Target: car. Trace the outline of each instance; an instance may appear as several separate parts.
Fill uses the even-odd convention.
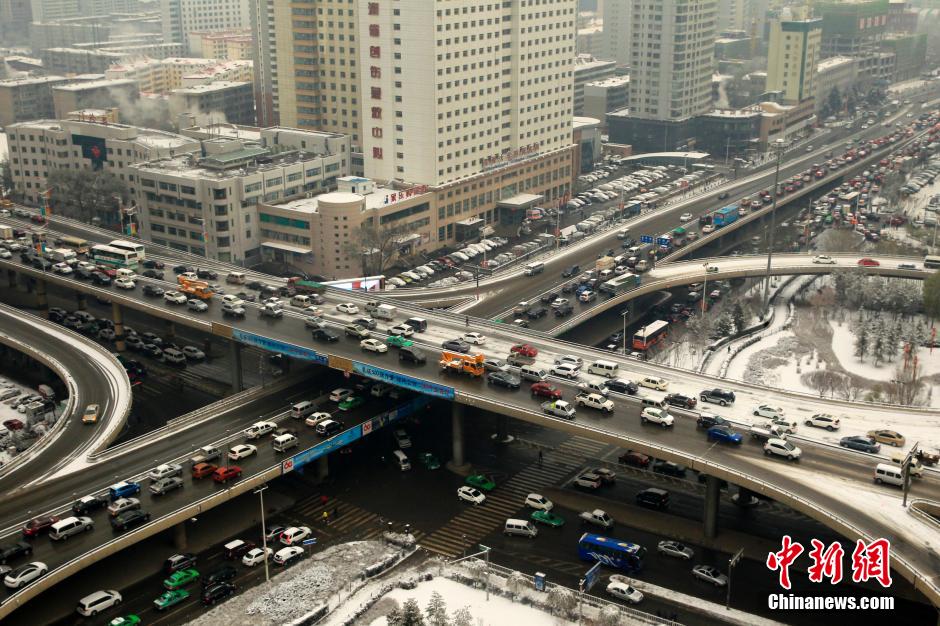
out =
[[[635,395],[638,391],[638,385],[634,382],[622,379],[610,379],[604,382],[604,387],[609,391],[626,395]]]
[[[660,460],[656,460],[651,467],[653,472],[680,478],[684,477],[686,473],[686,467],[670,461]]]
[[[570,302],[568,298],[558,297],[551,302],[550,307],[556,311],[557,314],[558,309],[568,306]]]
[[[22,529],[23,536],[27,538],[32,538],[49,531],[53,524],[57,523],[60,519],[57,515],[35,517],[26,523]]]
[[[118,617],[108,622],[108,626],[138,626],[141,622],[141,618],[134,614],[129,614],[129,615]]]
[[[562,399],[563,395],[562,391],[558,388],[546,382],[536,382],[530,386],[530,394],[534,397],[541,397],[548,398],[552,400],[558,400]]]
[[[199,580],[200,576],[199,571],[194,568],[186,568],[172,573],[168,578],[163,581],[164,588],[168,590],[175,590],[181,588]]]
[[[364,318],[360,317],[353,320],[352,324],[358,325],[368,330],[375,330],[377,327],[377,323],[374,319],[370,318]]]
[[[484,503],[486,499],[486,496],[476,488],[466,485],[458,487],[457,492],[457,498],[459,501],[468,502],[477,505]]]
[[[411,337],[415,331],[413,327],[409,325],[405,324],[399,324],[389,328],[387,332],[390,336],[395,335],[406,337]]]
[[[113,530],[118,531],[122,531],[137,526],[148,523],[151,517],[150,513],[137,509],[131,509],[123,512],[112,518],[110,522]]]
[[[241,444],[231,447],[227,456],[229,460],[236,461],[254,455],[257,451],[257,447],[250,444]]]
[[[774,455],[781,456],[789,460],[798,460],[802,453],[801,449],[783,439],[772,437],[765,442],[763,449],[766,456]]]
[[[129,278],[121,277],[114,280],[114,286],[118,288],[128,290],[135,289],[136,285],[135,281]]]
[[[756,416],[772,419],[781,419],[785,417],[783,409],[778,406],[764,404],[759,406],[752,412]]]
[[[469,486],[474,487],[483,491],[489,492],[496,488],[496,484],[492,478],[484,474],[470,474],[465,479],[465,484]]]
[[[505,362],[500,359],[494,358],[486,358],[483,363],[484,369],[491,372],[496,371],[501,371],[506,372],[510,371],[510,366]]]
[[[187,345],[182,348],[182,352],[186,357],[189,360],[197,361],[205,359],[205,353],[197,348],[196,347]]]
[[[823,428],[831,432],[839,429],[840,425],[840,420],[832,415],[820,413],[821,414],[815,414],[804,421],[805,425]]]
[[[578,365],[566,362],[553,365],[550,369],[550,373],[553,375],[572,380],[578,379],[580,372]]]
[[[16,559],[26,556],[30,556],[34,550],[30,544],[23,541],[17,541],[12,543],[0,546],[0,565],[6,566],[10,562]]]
[[[596,292],[589,290],[583,290],[578,296],[578,300],[582,303],[587,303],[595,301],[597,297]]]
[[[480,333],[476,332],[469,332],[471,333],[466,333],[462,336],[462,340],[468,343],[475,345],[484,345],[486,341],[486,336]]]
[[[213,463],[201,462],[194,465],[191,470],[191,475],[193,479],[200,479],[212,475],[219,467]]]
[[[742,443],[743,439],[742,435],[734,431],[727,425],[715,425],[708,429],[707,434],[707,438],[712,441],[724,442],[739,445]]]
[[[878,453],[880,449],[880,445],[872,438],[860,436],[847,436],[840,439],[839,444],[842,447],[869,453]]]
[[[281,534],[279,538],[280,543],[285,546],[289,546],[301,544],[306,539],[312,535],[312,530],[306,526],[292,526],[284,530]]]
[[[338,405],[339,410],[344,411],[348,411],[356,408],[364,404],[364,398],[357,396],[350,396],[340,401]]]
[[[166,291],[163,295],[165,301],[170,304],[179,305],[183,305],[187,303],[187,299],[185,294],[175,291]]]
[[[25,586],[39,578],[48,572],[48,567],[44,562],[34,561],[20,566],[8,572],[4,578],[4,585],[10,589],[19,589]]]
[[[538,354],[538,349],[528,344],[517,344],[510,347],[510,352],[514,354],[518,354],[522,356],[535,358]]]
[[[386,338],[385,342],[387,346],[399,348],[406,347],[410,347],[414,345],[413,341],[404,337],[400,335],[391,335]]]
[[[352,337],[358,339],[367,339],[371,337],[370,331],[363,327],[356,324],[349,324],[344,327],[344,334],[348,337]]]
[[[98,419],[99,409],[99,404],[88,404],[83,412],[81,419],[82,423],[96,423]]]
[[[199,268],[196,270],[197,278],[203,280],[214,280],[218,279],[218,273],[209,269]]]
[[[658,553],[669,556],[685,560],[690,560],[694,555],[694,551],[689,547],[677,541],[669,540],[659,541],[657,548]]]
[[[273,550],[270,548],[264,548],[254,547],[242,556],[242,564],[248,567],[253,567],[264,562],[266,560],[270,560],[273,554]]]
[[[649,466],[652,460],[648,455],[630,450],[628,450],[619,456],[618,457],[618,463],[641,468],[645,468]]]
[[[691,409],[695,407],[697,403],[696,398],[676,393],[670,393],[665,396],[665,402],[670,405],[682,408]]]
[[[453,339],[442,342],[442,347],[444,350],[461,353],[467,353],[470,349],[470,344],[460,339]]]
[[[305,420],[306,425],[314,428],[322,422],[328,420],[332,419],[332,414],[328,412],[318,411],[320,412],[315,412],[308,416]]]
[[[181,477],[177,476],[173,476],[160,479],[152,482],[149,487],[150,492],[154,495],[164,495],[169,492],[183,487],[183,481]]]
[[[345,399],[355,394],[352,389],[344,388],[337,388],[332,390],[329,396],[329,400],[333,402],[340,402]]]
[[[538,523],[557,528],[563,526],[565,522],[564,518],[548,510],[536,509],[530,515],[530,519]]]
[[[157,611],[163,611],[170,607],[180,603],[187,599],[190,595],[189,592],[184,589],[176,589],[178,590],[167,591],[152,602]]]
[[[626,583],[621,581],[611,581],[606,588],[607,593],[630,604],[637,604],[642,601],[644,597],[643,593]]]
[[[681,214],[679,220],[680,218],[680,222],[686,222],[690,221],[694,218],[693,217],[692,213],[688,212],[684,212],[686,213]]]
[[[201,597],[201,601],[203,605],[213,605],[217,602],[234,594],[236,590],[235,584],[230,582],[221,582],[206,587],[203,591]]]
[[[350,314],[351,315],[355,315],[359,313],[359,309],[357,305],[353,303],[346,302],[336,305],[336,311],[342,313]]]
[[[603,482],[598,475],[588,472],[590,473],[580,474],[572,480],[572,486],[590,490],[596,490],[600,488]]]
[[[722,587],[726,586],[728,581],[727,577],[716,568],[712,566],[702,565],[695,565],[692,570],[693,576],[701,580],[712,584],[718,587]]]
[[[525,506],[538,510],[552,511],[554,505],[552,501],[537,493],[529,493],[526,497],[524,503]]]
[[[876,442],[897,447],[902,447],[905,443],[905,437],[896,431],[881,429],[879,430],[867,431],[867,436],[871,438]]]
[[[331,330],[324,328],[317,328],[312,331],[312,338],[316,340],[323,341],[329,343],[337,342],[340,336]]]
[[[73,269],[66,263],[56,263],[52,265],[52,271],[59,274],[65,275],[69,275],[73,273]]]
[[[243,470],[238,466],[231,465],[233,466],[224,466],[218,467],[213,471],[212,476],[214,482],[223,484],[231,480],[240,478]]]
[[[880,263],[876,260],[871,258],[866,257],[861,259],[857,262],[857,266],[868,267],[879,267]]]
[[[148,474],[148,478],[153,481],[168,477],[181,476],[183,469],[180,464],[172,463],[168,464],[162,464],[151,470]]]
[[[615,409],[615,404],[600,393],[594,393],[582,392],[577,395],[575,399],[579,407],[587,407],[602,411],[610,415]]]
[[[543,413],[557,417],[572,420],[575,418],[576,410],[570,403],[563,400],[546,401],[540,405]]]
[[[139,509],[141,504],[139,498],[129,497],[122,497],[113,501],[108,507],[109,516],[115,517],[127,511],[132,510]]]
[[[283,566],[287,566],[303,558],[304,551],[303,548],[295,545],[286,547],[279,550],[273,555],[273,562],[278,565]]]
[[[817,255],[813,257],[812,262],[815,264],[836,264],[835,259],[828,255]]]
[[[658,424],[664,428],[673,426],[675,418],[664,409],[662,409],[655,407],[644,407],[641,413],[641,423],[646,423],[648,422]]]
[[[489,372],[487,376],[487,382],[496,386],[499,386],[511,389],[519,389],[521,383],[520,378],[509,372],[499,371]]]
[[[193,553],[178,553],[172,555],[165,560],[163,566],[163,570],[166,575],[169,575],[178,570],[195,567],[198,557]]]
[[[366,351],[378,353],[388,353],[388,346],[380,341],[379,340],[370,338],[360,341],[360,347]]]

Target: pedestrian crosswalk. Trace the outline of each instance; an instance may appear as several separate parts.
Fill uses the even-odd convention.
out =
[[[596,458],[607,445],[576,436],[571,438],[552,450],[545,452],[540,461],[529,466],[487,494],[486,502],[481,506],[469,506],[439,529],[418,540],[422,547],[449,557],[456,556],[501,526],[506,518],[519,516],[526,496],[545,487],[560,484],[573,472],[582,466],[586,458]]]
[[[337,498],[329,498],[324,502],[319,495],[306,497],[295,505],[288,516],[291,524],[311,526],[315,535],[319,534],[331,538],[341,538],[349,540],[373,540],[381,538],[382,533],[390,529],[395,532],[403,532],[404,525],[393,520],[389,520],[355,505]],[[417,529],[410,530],[417,541],[421,541],[426,533]]]

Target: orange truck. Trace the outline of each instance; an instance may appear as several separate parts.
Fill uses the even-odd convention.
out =
[[[208,300],[212,298],[213,292],[209,290],[209,286],[207,282],[198,280],[193,280],[182,276],[178,276],[179,290],[182,292],[203,300]]]
[[[481,377],[486,372],[483,364],[485,358],[483,354],[464,354],[453,352],[443,351],[440,362],[441,369],[446,372],[463,373],[468,374],[474,377]]]

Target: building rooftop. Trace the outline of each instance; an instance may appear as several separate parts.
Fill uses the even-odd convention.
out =
[[[830,57],[825,59],[819,60],[817,67],[817,71],[825,71],[841,65],[852,64],[857,62],[857,59],[851,57],[838,56],[834,57]]]
[[[58,81],[67,80],[66,77],[60,76],[32,76],[28,77],[6,79],[0,80],[0,87],[12,87],[28,85],[39,85]]]
[[[586,86],[599,87],[617,87],[629,85],[630,81],[629,75],[622,75],[620,76],[615,76],[587,83]]]
[[[54,90],[69,91],[80,91],[89,89],[121,87],[137,85],[137,81],[129,79],[104,79],[75,83],[53,87]]]
[[[612,60],[599,60],[589,54],[578,54],[575,58],[574,68],[576,72],[587,71],[587,70],[616,65],[616,61]]]
[[[172,90],[172,94],[201,94],[221,91],[252,84],[247,82],[229,81],[216,81],[211,83],[178,88]]]
[[[408,198],[398,199],[398,195],[404,191],[388,187],[376,186],[372,192],[364,195],[342,191],[335,191],[308,198],[300,198],[272,205],[280,208],[309,214],[318,213],[318,206],[321,201],[340,204],[349,204],[365,199],[365,210],[372,210],[394,205]],[[364,181],[369,179],[358,179]]]
[[[715,117],[736,118],[754,117],[760,115],[759,111],[740,109],[715,109],[706,114],[709,116]]]
[[[575,116],[573,119],[573,128],[576,130],[593,127],[595,126],[599,127],[602,121],[595,118],[579,116]]]
[[[140,172],[147,172],[155,174],[169,174],[194,179],[204,178],[218,180],[241,177],[249,174],[274,170],[284,166],[310,161],[320,157],[312,153],[301,151],[290,151],[274,154],[266,149],[246,141],[240,149],[214,154],[203,158],[196,154],[184,154],[142,163],[136,166]],[[183,137],[184,141],[191,142],[195,140]],[[240,167],[238,161],[246,161]],[[217,141],[232,141],[221,139]]]

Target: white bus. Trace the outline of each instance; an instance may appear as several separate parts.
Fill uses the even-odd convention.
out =
[[[940,256],[932,255],[927,255],[924,259],[924,267],[927,269],[936,269],[940,268]]]
[[[615,295],[622,291],[628,290],[638,285],[638,276],[628,272],[602,283],[597,290],[610,295]]]
[[[111,267],[126,268],[136,270],[138,265],[138,259],[135,252],[121,249],[112,246],[104,245],[96,245],[91,248],[91,258],[97,264]]]
[[[145,249],[143,245],[124,240],[114,240],[108,244],[110,247],[128,251],[134,253],[139,263],[145,260]]]

